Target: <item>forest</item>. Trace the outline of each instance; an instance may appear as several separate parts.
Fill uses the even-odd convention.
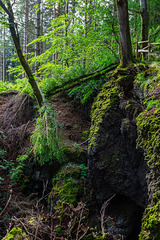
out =
[[[60,240],[160,240],[160,235],[160,4],[159,0],[65,0],[0,0],[0,154],[0,239],[5,240]]]

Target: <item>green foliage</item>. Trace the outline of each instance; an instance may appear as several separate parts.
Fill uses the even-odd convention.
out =
[[[0,176],[0,185],[1,183],[1,182],[5,179]]]
[[[156,86],[159,82],[160,74],[160,70],[158,66],[157,68],[157,62],[156,65],[152,64],[152,66],[148,69],[145,71],[138,74],[137,76],[136,83],[137,81],[139,85],[140,83],[140,87],[146,92],[147,95],[149,90],[150,91],[153,90],[154,86]]]
[[[33,91],[29,83],[28,82],[27,78],[23,78],[23,79],[18,78],[18,80],[17,78],[14,84],[9,82],[2,83],[4,82],[0,81],[0,92],[6,92],[12,90],[16,90],[21,93],[27,93],[31,96],[33,96]]]
[[[82,133],[81,140],[86,141],[89,137],[89,131],[83,131]]]
[[[27,78],[21,78],[23,79],[17,78],[14,85],[14,89],[15,89],[22,94],[25,93],[27,93],[31,96],[33,96],[33,89],[32,89],[30,84],[29,83]]]
[[[15,89],[13,84],[8,82],[5,82],[5,83],[2,81],[0,81],[0,92],[5,92],[10,90],[14,90]]]
[[[45,164],[45,162],[49,162],[50,163],[57,160],[61,163],[65,160],[64,153],[63,155],[63,150],[62,141],[60,135],[60,130],[58,125],[57,114],[57,113],[52,111],[49,107],[43,106],[39,111],[40,115],[37,119],[36,127],[31,138],[31,139],[33,146],[33,151],[35,155],[35,160],[39,162],[40,166],[41,165]]]
[[[23,240],[21,239],[26,240],[28,240],[28,238],[26,234],[26,233],[23,232],[21,228],[17,227],[13,227],[15,228],[11,228],[13,229],[7,234],[8,235],[1,240],[15,240],[13,239],[19,240]]]
[[[104,84],[104,79],[100,78],[101,79],[93,79],[89,81],[82,83],[80,86],[76,87],[69,92],[69,96],[75,96],[76,94],[76,97],[80,99],[81,103],[83,104],[92,97],[94,97],[98,91],[102,86],[103,82]]]
[[[81,173],[81,179],[84,180],[85,180],[85,179],[87,176],[87,170],[88,168],[84,165],[86,164],[82,164],[79,166]]]
[[[0,148],[0,159],[3,159],[5,155],[6,152],[4,152],[6,151]]]
[[[13,180],[14,182],[18,182],[18,180],[19,180],[21,176],[22,170],[25,164],[25,162],[28,158],[28,155],[21,155],[17,157],[16,162],[17,163],[12,164],[10,167],[9,175],[12,181]]]
[[[156,104],[158,104],[158,100],[156,99],[157,100],[152,99],[154,100],[151,99],[145,103],[147,108],[147,110],[149,110],[155,105],[159,106]]]

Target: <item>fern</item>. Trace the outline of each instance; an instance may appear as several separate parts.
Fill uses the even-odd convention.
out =
[[[63,148],[61,139],[60,134],[57,117],[57,113],[52,111],[49,107],[44,106],[39,110],[40,112],[40,116],[37,120],[36,127],[31,138],[31,140],[33,144],[33,151],[36,157],[36,161],[37,161],[42,165],[48,162],[50,163],[58,160],[61,164],[64,160]]]

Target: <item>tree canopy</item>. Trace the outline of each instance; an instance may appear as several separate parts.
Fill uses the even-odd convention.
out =
[[[32,73],[32,79],[38,80],[44,94],[56,86],[85,74],[88,74],[104,67],[116,61],[124,60],[124,66],[134,59],[136,44],[136,36],[139,40],[145,40],[149,34],[154,33],[159,30],[159,13],[160,5],[158,0],[154,2],[150,0],[146,1],[118,0],[107,1],[101,0],[96,1],[92,0],[78,0],[60,1],[62,0],[39,1],[23,1],[20,0],[16,1],[0,1],[1,36],[3,40],[1,45],[0,52],[1,65],[0,68],[0,77],[5,76],[5,81],[15,82],[18,78],[23,80],[27,76],[23,73],[25,68],[23,62],[25,61]],[[16,52],[8,30],[10,28],[13,38],[13,21],[14,23],[14,31],[22,51],[24,57],[23,61],[17,58],[15,54]],[[155,42],[159,41],[159,34],[152,36]],[[7,22],[7,14],[9,17],[9,25]],[[122,11],[122,6],[126,7]],[[12,16],[10,15],[14,15],[14,21]]]

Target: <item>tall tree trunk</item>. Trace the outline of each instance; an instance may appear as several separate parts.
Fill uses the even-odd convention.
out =
[[[42,93],[41,93],[35,80],[31,70],[27,61],[26,61],[24,56],[20,45],[20,41],[18,31],[19,30],[15,27],[17,26],[14,22],[14,16],[12,8],[12,6],[9,0],[7,1],[7,5],[8,7],[0,0],[0,5],[8,15],[9,19],[8,17],[9,23],[9,27],[14,44],[21,64],[23,67],[27,75],[29,80],[28,80],[33,90],[34,94],[35,95],[39,106],[41,107],[43,103],[44,100],[43,99]]]
[[[58,2],[57,10],[57,14],[56,17],[59,18],[60,14],[60,3]],[[58,59],[59,52],[57,51],[55,54],[55,61],[59,60]],[[58,37],[59,33],[57,29],[56,35],[57,35]],[[58,25],[57,27],[59,27]]]
[[[141,12],[140,10],[141,18],[141,40],[144,41],[148,40],[148,22],[149,24],[148,17],[147,4],[147,0],[140,0],[140,6]],[[148,44],[146,43],[144,43],[143,46],[144,47]]]
[[[2,70],[3,64],[3,58],[1,50],[0,53],[0,81],[4,80],[3,79],[3,68]]]
[[[37,0],[37,7],[38,7],[36,19],[36,31],[35,33],[37,39],[40,35],[41,30],[40,27],[40,0]],[[41,47],[40,46],[40,42],[37,41],[35,45],[35,55],[38,56],[40,55],[40,51]],[[35,65],[35,72],[38,73],[39,64],[36,62]]]
[[[5,49],[6,51],[5,46],[5,27],[3,30],[3,82],[5,82],[5,75],[6,71],[5,66]]]
[[[65,36],[66,40],[65,38],[65,44],[64,51],[66,51],[68,45],[68,41],[67,38],[68,34],[69,20],[68,19],[69,7],[68,0],[67,2],[66,0],[64,9],[65,13]],[[67,57],[65,60],[65,66],[69,67],[69,63]]]
[[[131,43],[130,31],[129,26],[128,9],[128,1],[126,0],[117,0],[118,19],[119,24],[120,42],[120,63],[122,67],[126,67],[129,63],[133,62],[132,48]]]
[[[28,15],[28,0],[25,0],[25,9],[24,24],[24,31],[23,46],[23,53],[25,54],[25,58],[27,61],[27,55],[28,49],[27,48],[28,40],[27,33],[27,29]],[[23,77],[26,77],[26,73],[25,74],[24,72]]]
[[[87,15],[88,11],[88,0],[85,0],[85,12],[84,27],[84,34],[85,38],[87,38],[88,26],[88,13]],[[87,67],[86,66],[86,57],[84,57],[82,63],[83,61],[83,68]]]
[[[41,4],[41,16],[40,20],[41,18],[40,29],[40,34],[42,37],[43,33],[43,28],[44,22],[43,19],[44,21],[43,17],[44,19],[43,14],[43,10],[44,12],[43,5],[43,1]],[[42,41],[40,44],[40,54],[42,54],[45,50],[45,43]]]

